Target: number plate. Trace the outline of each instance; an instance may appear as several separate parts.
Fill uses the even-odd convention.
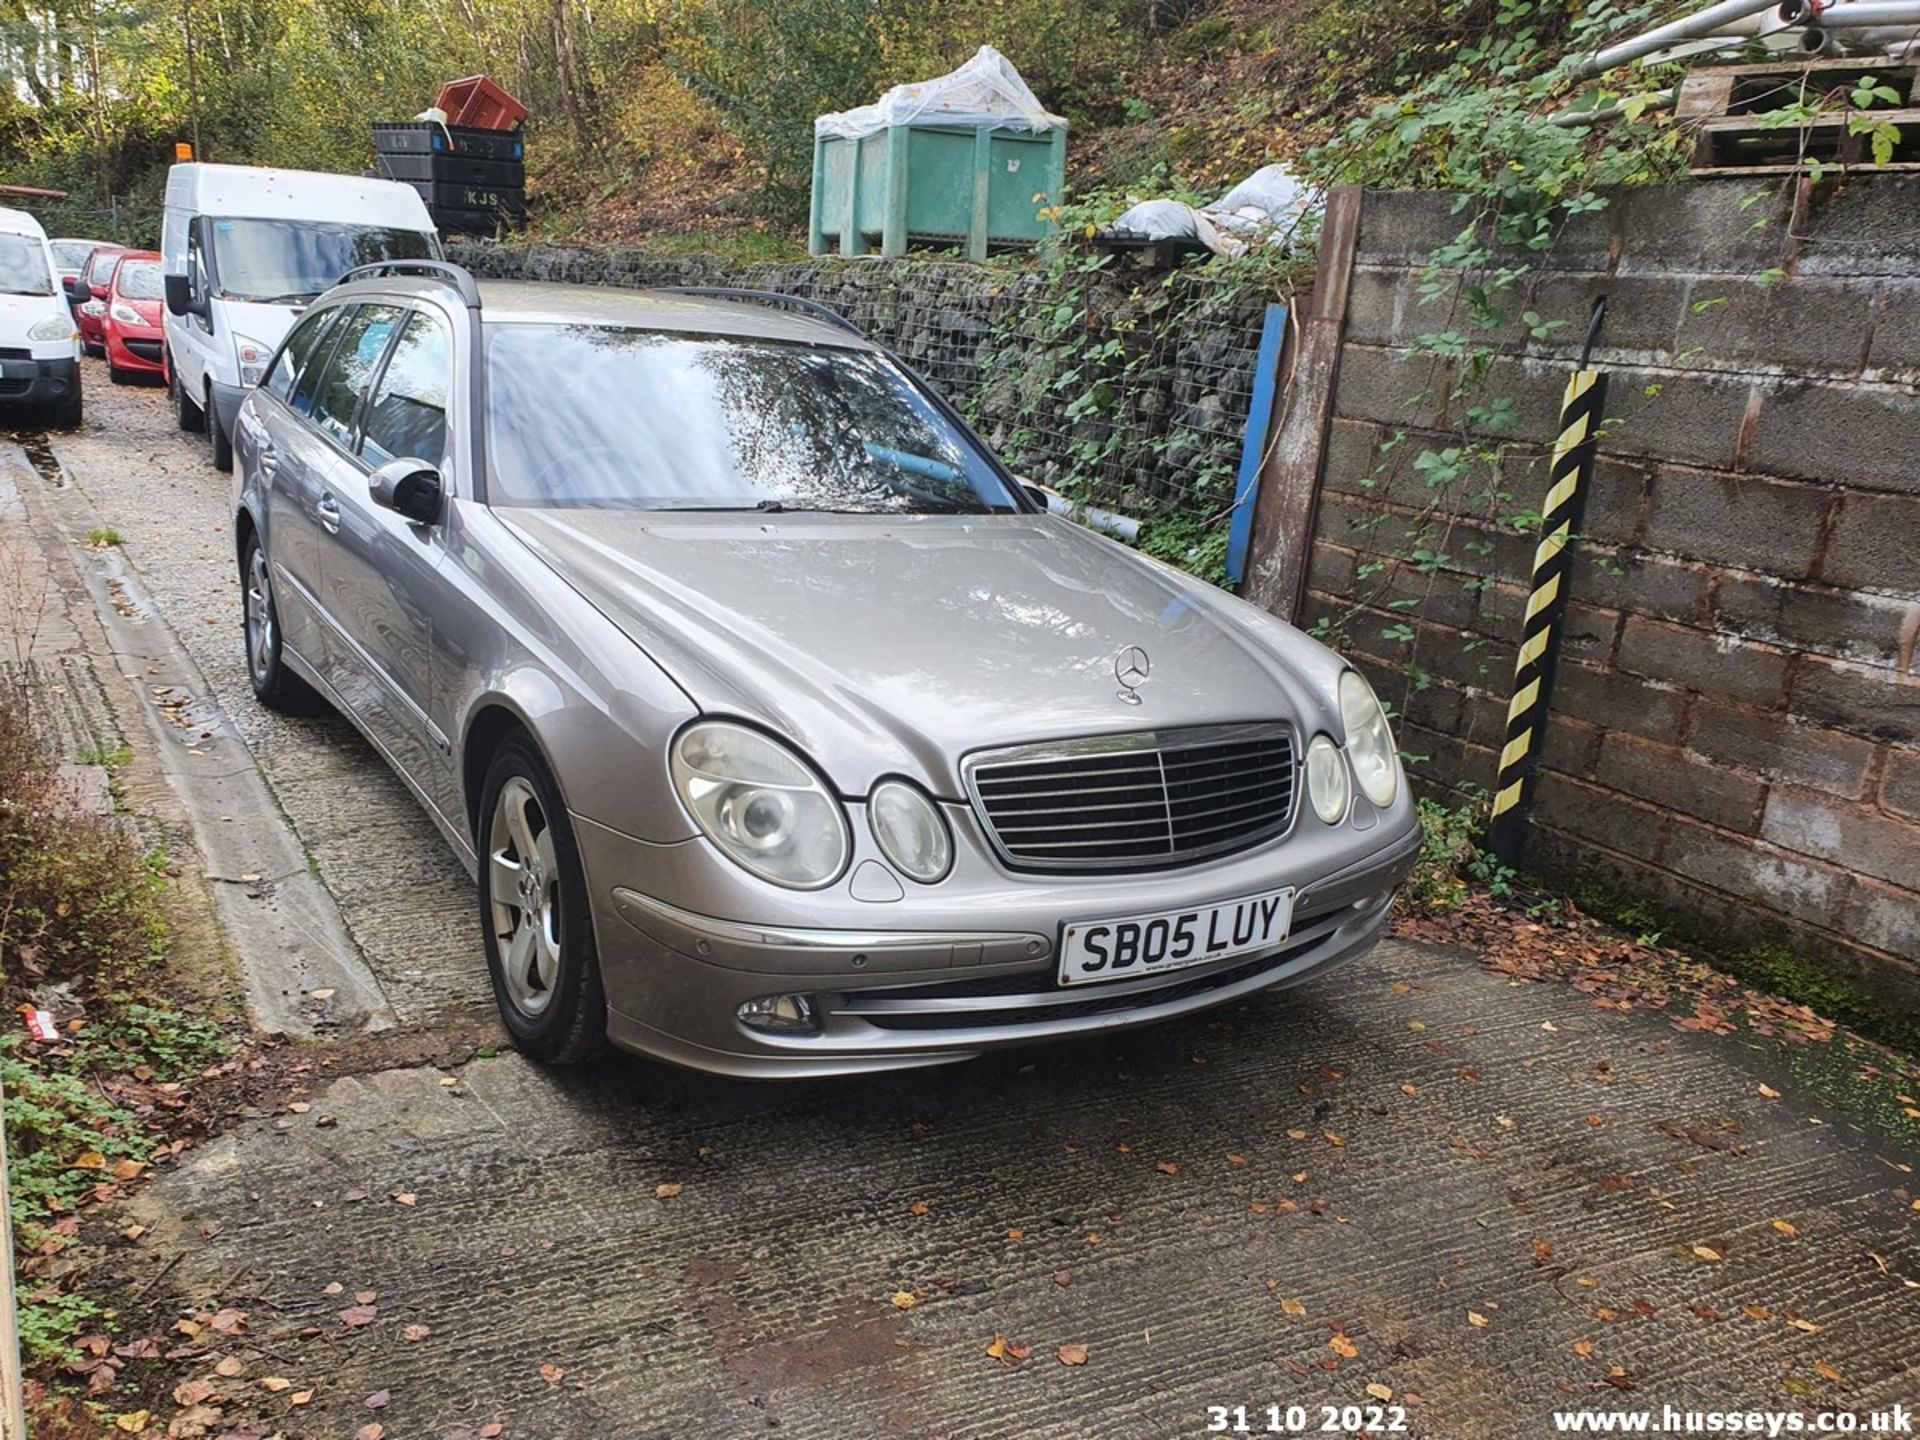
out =
[[[1294,890],[1287,888],[1216,904],[1063,925],[1058,980],[1064,986],[1121,980],[1278,948],[1289,933]]]

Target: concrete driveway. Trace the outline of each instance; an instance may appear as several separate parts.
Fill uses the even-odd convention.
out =
[[[1844,1036],[1824,1045],[1678,1029],[1668,1014],[1610,1007],[1559,981],[1515,984],[1453,947],[1394,943],[1330,981],[1149,1032],[879,1080],[747,1087],[621,1059],[583,1072],[546,1072],[503,1050],[453,1066],[383,1066],[379,1028],[484,1038],[493,1033],[469,883],[402,787],[339,718],[275,718],[252,704],[243,674],[224,478],[172,424],[161,394],[98,385],[85,433],[53,442],[68,490],[42,497],[57,522],[118,529],[131,608],[168,643],[210,735],[228,735],[264,779],[271,819],[305,856],[346,937],[333,963],[364,989],[350,1011],[293,1007],[320,1035],[293,1103],[237,1124],[139,1194],[130,1214],[150,1232],[103,1259],[104,1273],[201,1322],[178,1364],[196,1384],[183,1433],[606,1440],[645,1436],[1197,1436],[1218,1431],[1209,1406],[1247,1407],[1246,1425],[1267,1434],[1268,1406],[1302,1405],[1307,1430],[1477,1437],[1551,1434],[1560,1409],[1869,1410],[1920,1397],[1920,1229],[1898,1063]],[[255,877],[239,897],[270,910],[274,886]]]

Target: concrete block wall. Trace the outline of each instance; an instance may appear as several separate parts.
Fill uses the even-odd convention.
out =
[[[1647,893],[1735,939],[1782,943],[1847,966],[1897,1004],[1920,1007],[1920,251],[1920,179],[1871,177],[1821,185],[1728,180],[1628,190],[1568,226],[1551,252],[1498,258],[1531,267],[1505,308],[1562,324],[1542,340],[1517,323],[1480,333],[1443,298],[1421,303],[1429,257],[1467,223],[1445,195],[1368,194],[1362,214],[1308,581],[1307,617],[1332,617],[1403,712],[1402,741],[1438,787],[1491,787],[1534,537],[1492,519],[1539,508],[1562,387],[1578,351],[1592,295],[1610,302],[1596,362],[1612,372],[1610,413],[1577,566],[1534,830],[1539,855]],[[1497,351],[1481,393],[1459,396],[1450,364],[1414,353],[1418,335],[1452,330],[1487,336]],[[1414,463],[1420,451],[1465,444],[1496,450],[1499,500],[1489,479],[1436,493]],[[1405,562],[1407,532],[1428,512],[1444,526],[1446,562],[1428,574]],[[1466,412],[1496,396],[1513,401],[1512,425],[1490,429]],[[1410,645],[1381,634],[1404,623],[1417,635]],[[1409,662],[1433,677],[1422,689],[1408,682]]]

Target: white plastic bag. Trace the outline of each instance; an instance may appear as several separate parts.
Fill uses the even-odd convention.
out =
[[[985,45],[967,63],[941,78],[895,86],[873,104],[815,118],[816,134],[854,139],[895,126],[920,123],[982,128],[997,127],[1041,131],[1067,127],[1067,120],[1047,112],[1010,61],[993,47]]]
[[[1320,206],[1320,197],[1283,166],[1274,163],[1251,174],[1215,203],[1200,209],[1172,200],[1147,200],[1134,205],[1107,228],[1107,234],[1156,241],[1191,239],[1224,256],[1236,258],[1257,244],[1277,237],[1283,244],[1305,217]]]

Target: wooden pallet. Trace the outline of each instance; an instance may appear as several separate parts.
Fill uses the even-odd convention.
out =
[[[1675,119],[1696,136],[1691,171],[1694,176],[1767,176],[1800,173],[1814,164],[1880,171],[1920,171],[1920,61],[1845,56],[1785,64],[1779,62],[1700,69],[1687,76],[1676,104]],[[1873,164],[1871,136],[1851,134],[1846,97],[1861,77],[1869,75],[1901,96],[1900,106],[1863,112],[1897,127],[1901,136],[1887,165]],[[1833,113],[1804,124],[1769,123],[1768,115],[1803,102]]]

